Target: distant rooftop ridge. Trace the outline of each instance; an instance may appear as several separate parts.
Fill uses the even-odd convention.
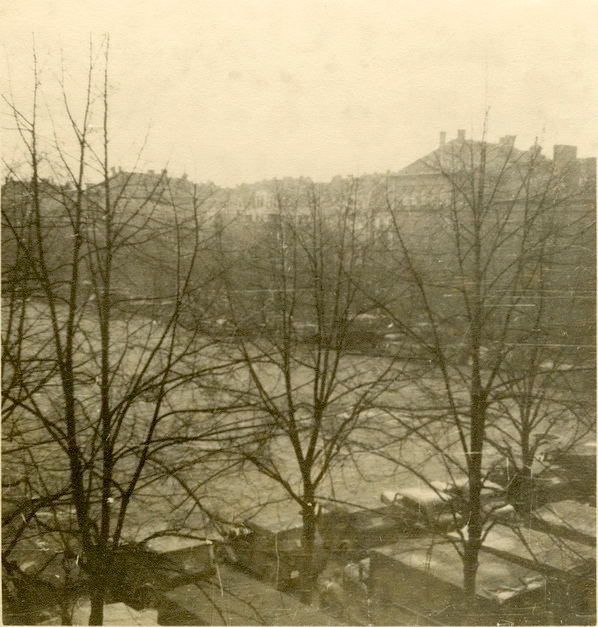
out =
[[[517,135],[503,135],[493,142],[486,139],[466,138],[466,129],[458,129],[454,139],[447,139],[447,131],[440,131],[438,148],[400,169],[366,173],[359,175],[336,175],[325,181],[313,181],[311,177],[301,175],[294,177],[288,176],[262,179],[258,181],[239,183],[235,185],[216,185],[211,180],[193,184],[185,171],[179,176],[171,176],[166,168],[160,170],[152,169],[127,171],[121,166],[110,168],[109,180],[114,180],[125,177],[132,183],[144,181],[156,184],[165,183],[174,184],[181,189],[187,186],[191,188],[196,185],[225,190],[248,190],[273,186],[277,184],[308,183],[313,182],[317,185],[325,185],[350,179],[375,180],[386,176],[423,174],[429,171],[429,164],[443,154],[455,154],[455,149],[466,146],[480,146],[484,144],[490,149],[503,151],[516,157],[523,155],[534,157],[546,162],[551,160],[557,165],[564,165],[574,162],[579,162],[590,169],[595,166],[596,157],[577,158],[577,146],[565,144],[553,144],[552,160],[541,153],[543,148],[537,141],[524,151],[516,146]],[[18,183],[10,173],[5,178],[5,184]],[[88,183],[88,188],[100,187],[104,182]],[[49,179],[42,179],[48,184],[52,184]]]

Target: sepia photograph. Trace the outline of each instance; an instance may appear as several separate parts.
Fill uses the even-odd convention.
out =
[[[596,625],[596,156],[598,152],[598,1],[374,0],[5,0],[0,9],[2,423],[1,427],[2,625],[417,626]]]

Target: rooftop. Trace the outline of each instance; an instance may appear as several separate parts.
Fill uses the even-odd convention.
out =
[[[406,539],[401,542],[371,550],[372,554],[378,554],[397,561],[403,565],[426,573],[458,588],[463,588],[463,565],[454,543],[444,539],[427,537]],[[480,553],[477,581],[477,592],[479,596],[501,603],[524,592],[532,590],[543,584],[544,578],[533,570],[486,553]]]
[[[158,553],[163,553],[182,550],[199,546],[212,544],[212,542],[208,540],[172,535],[165,535],[153,538],[146,543],[147,548]]]
[[[185,610],[197,616],[204,624],[213,625],[338,625],[339,623],[326,614],[303,604],[294,598],[267,585],[229,566],[220,565],[218,574],[212,581],[182,586],[167,593],[168,599],[176,603]]]
[[[595,548],[582,543],[528,528],[512,528],[497,524],[491,530],[485,540],[480,553],[477,579],[479,596],[502,602],[517,594],[533,589],[548,575],[556,576],[572,572],[579,566],[595,561]],[[456,533],[452,538],[426,537],[404,539],[399,543],[373,549],[372,554],[379,554],[414,569],[425,572],[458,588],[462,588],[463,566],[461,558],[457,552],[457,546],[460,540]]]
[[[583,535],[596,540],[596,509],[589,505],[570,500],[563,501],[547,504],[537,509],[534,513],[534,517],[538,520],[547,524],[554,529],[556,534],[559,529],[573,533]]]
[[[553,146],[553,160],[542,155],[542,147],[537,144],[523,150],[515,147],[516,135],[507,135],[492,143],[486,139],[482,140],[466,139],[464,130],[459,130],[456,138],[446,142],[446,132],[441,132],[439,147],[434,151],[403,168],[396,175],[400,177],[423,176],[433,176],[451,171],[455,172],[477,167],[481,160],[482,148],[484,146],[486,167],[491,168],[494,163],[498,170],[502,170],[507,162],[511,166],[515,166],[519,163],[527,166],[532,162],[541,166],[553,164],[555,168],[574,165],[576,171],[582,172],[587,176],[592,176],[592,170],[595,166],[595,158],[577,159],[577,146],[557,145]]]
[[[509,559],[509,557],[518,561],[543,570],[549,569],[552,574],[565,573],[572,571],[577,567],[591,560],[595,560],[595,547],[569,539],[565,539],[555,534],[547,533],[526,527],[513,528],[498,524],[489,531],[482,547],[482,551],[498,554]]]

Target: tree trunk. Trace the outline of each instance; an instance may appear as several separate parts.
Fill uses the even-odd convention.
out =
[[[300,581],[301,585],[301,598],[304,603],[311,604],[315,592],[318,574],[317,552],[319,548],[316,543],[317,532],[316,525],[316,510],[313,498],[311,498],[304,506],[302,510],[303,527],[302,538],[302,564]]]
[[[106,584],[104,574],[100,573],[90,577],[89,581],[90,601],[90,615],[88,625],[103,625],[103,612],[106,593]]]
[[[481,494],[481,478],[480,473],[476,467],[477,463],[473,461],[473,469],[470,469],[470,493],[469,497],[470,503],[469,520],[467,529],[468,533],[464,546],[463,565],[464,608],[469,615],[476,615],[477,599],[476,593],[479,556],[483,523],[482,518],[480,492]],[[481,455],[474,455],[474,457],[481,457]]]
[[[532,466],[534,459],[534,455],[530,447],[530,430],[526,426],[526,420],[521,433],[521,446],[522,466],[515,481],[516,501],[516,505],[519,512],[523,514],[530,513],[537,503],[535,503],[536,499]]]
[[[103,625],[104,592],[104,590],[99,587],[94,587],[90,593],[90,598],[91,610],[88,625]]]
[[[471,529],[470,532],[470,536],[465,543],[463,560],[464,562],[464,591],[467,599],[472,601],[475,599],[476,589],[476,578],[478,566],[478,559],[480,544],[480,538],[471,538]]]
[[[474,391],[472,395],[471,414],[471,436],[468,460],[469,498],[469,515],[463,559],[464,567],[464,590],[466,602],[474,605],[476,597],[476,579],[483,524],[481,495],[483,479],[482,472],[482,456],[485,433],[486,404],[479,386],[479,368],[476,363],[474,373]]]

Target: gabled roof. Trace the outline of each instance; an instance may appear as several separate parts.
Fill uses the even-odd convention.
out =
[[[539,151],[523,151],[516,148],[510,143],[491,143],[473,140],[461,140],[457,139],[449,142],[400,170],[396,176],[400,177],[415,176],[437,176],[445,172],[465,171],[475,169],[479,165],[483,147],[486,147],[486,162],[490,165],[494,162],[500,165],[507,162],[515,164],[521,160],[527,161],[533,157],[541,161],[546,161],[545,157],[539,155]]]

